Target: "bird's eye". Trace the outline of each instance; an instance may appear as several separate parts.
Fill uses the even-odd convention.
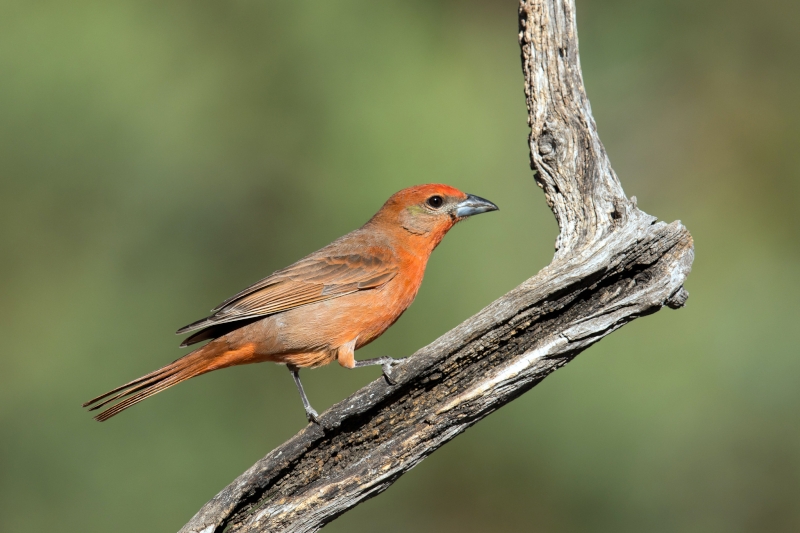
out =
[[[442,197],[438,195],[436,195],[431,197],[427,200],[427,204],[431,207],[435,209],[436,209],[440,208],[443,204],[444,202]]]

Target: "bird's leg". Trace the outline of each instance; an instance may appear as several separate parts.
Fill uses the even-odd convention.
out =
[[[398,360],[388,356],[383,357],[374,358],[354,362],[354,368],[377,365],[381,365],[383,370],[383,374],[385,378],[390,385],[394,385],[396,382],[390,375],[392,366],[399,364],[403,359]]]
[[[308,421],[319,424],[318,414],[311,406],[302,386],[299,376],[299,367],[292,365],[286,365],[293,377],[301,397],[302,401]]]
[[[338,348],[336,357],[340,365],[349,369],[368,366],[381,365],[383,370],[383,374],[389,385],[393,385],[397,382],[391,377],[391,367],[400,363],[402,359],[398,360],[388,356],[356,361],[354,357],[354,353],[357,339],[351,341],[342,345]]]

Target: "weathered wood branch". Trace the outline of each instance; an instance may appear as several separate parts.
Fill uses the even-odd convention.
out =
[[[320,426],[312,424],[250,468],[203,507],[181,531],[185,533],[240,532],[312,532],[363,501],[378,494],[431,453],[475,423],[522,394],[598,340],[632,320],[667,306],[681,308],[689,294],[682,288],[693,259],[693,240],[680,222],[665,224],[639,210],[624,194],[599,139],[581,77],[573,0],[522,0],[520,7],[520,40],[531,136],[531,165],[560,226],[554,261],[532,278],[417,353],[397,368],[395,386],[380,378],[322,414]]]

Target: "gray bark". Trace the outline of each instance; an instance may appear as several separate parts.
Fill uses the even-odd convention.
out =
[[[693,261],[693,240],[681,222],[663,223],[637,209],[635,198],[626,198],[598,136],[580,73],[574,0],[522,0],[519,13],[522,60],[529,117],[531,165],[561,228],[552,264],[395,368],[395,386],[380,378],[320,415],[321,425],[312,424],[263,458],[205,505],[180,532],[184,533],[241,532],[313,532],[363,501],[380,493],[431,453],[475,423],[528,390],[597,341],[637,317],[656,312],[664,306],[681,308],[689,294],[682,288]]]

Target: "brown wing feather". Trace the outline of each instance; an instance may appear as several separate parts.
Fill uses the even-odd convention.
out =
[[[213,328],[220,331],[229,331],[228,327],[221,329],[214,327],[224,324],[257,318],[281,312],[304,305],[339,297],[358,291],[377,288],[391,280],[399,272],[388,251],[370,250],[369,253],[322,257],[309,257],[273,274],[242,291],[216,308],[211,316],[178,329],[178,334],[200,329]],[[217,336],[211,332],[203,336],[200,332],[186,339],[183,346]]]

